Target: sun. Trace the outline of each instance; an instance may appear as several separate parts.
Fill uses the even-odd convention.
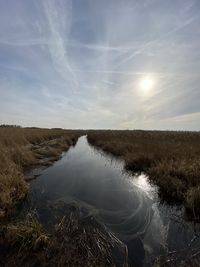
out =
[[[142,79],[141,78],[140,85],[141,89],[144,91],[149,91],[153,88],[154,82],[154,80],[150,77],[146,77]]]

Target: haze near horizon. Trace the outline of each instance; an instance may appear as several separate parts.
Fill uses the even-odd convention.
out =
[[[200,79],[200,57],[199,53],[200,41],[200,2],[196,0],[170,0],[166,1],[156,0],[50,0],[19,1],[1,0],[0,6],[0,123],[15,124],[26,126],[76,128],[111,129],[145,129],[200,130],[200,91],[199,87]]]

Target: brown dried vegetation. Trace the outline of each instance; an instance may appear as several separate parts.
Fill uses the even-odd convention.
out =
[[[75,144],[77,139],[80,134],[77,132],[68,130],[59,130],[20,128],[7,128],[1,127],[0,130],[0,193],[0,218],[8,214],[17,203],[24,198],[28,190],[28,186],[24,179],[24,171],[31,167],[38,165],[49,165],[59,158],[62,152],[63,151],[68,149],[71,145]]]
[[[194,219],[200,219],[200,165],[200,132],[184,132],[162,131],[144,131],[136,130],[134,131],[90,131],[88,134],[88,139],[90,143],[114,155],[122,157],[125,161],[125,168],[134,172],[146,172],[149,176],[150,180],[154,182],[159,188],[160,197],[164,200],[171,203],[183,203],[190,216]]]
[[[98,223],[93,216],[80,217],[80,209],[71,206],[65,208],[71,211],[58,220],[57,224],[53,226],[50,234],[46,233],[34,214],[28,214],[26,220],[23,222],[16,222],[0,228],[0,248],[1,254],[0,261],[0,265],[5,267],[28,266],[61,266],[91,267],[118,266],[124,267],[128,266],[128,260],[127,249],[125,245],[105,229],[105,227]]]

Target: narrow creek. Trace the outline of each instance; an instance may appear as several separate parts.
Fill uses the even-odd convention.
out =
[[[200,245],[198,236],[199,226],[184,220],[181,209],[177,207],[172,208],[164,204],[160,204],[156,188],[150,184],[147,177],[143,174],[134,176],[124,171],[124,162],[100,151],[89,145],[86,136],[81,136],[75,147],[71,147],[68,152],[64,153],[61,159],[45,170],[37,169],[30,174],[39,176],[31,182],[31,188],[29,197],[25,205],[31,209],[35,208],[40,215],[44,223],[48,224],[51,219],[51,214],[45,203],[57,203],[60,201],[68,203],[76,202],[83,209],[92,214],[123,242],[127,245],[129,252],[129,256],[132,257],[138,266],[151,266],[152,259],[159,255],[163,255],[167,253],[174,253],[175,257],[192,257],[193,254]]]

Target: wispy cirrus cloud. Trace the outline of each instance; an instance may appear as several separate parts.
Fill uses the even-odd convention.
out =
[[[200,65],[200,57],[198,52],[200,44],[199,30],[200,14],[200,3],[196,0],[171,1],[145,0],[138,1],[120,0],[88,0],[84,1],[78,0],[16,1],[9,0],[0,2],[0,122],[13,123],[51,127],[88,128],[130,128],[183,129],[200,130],[200,122],[199,118],[200,108],[199,102],[200,96],[199,90],[200,76],[198,72]],[[142,90],[140,82],[148,76],[155,82],[152,90],[147,93]]]

